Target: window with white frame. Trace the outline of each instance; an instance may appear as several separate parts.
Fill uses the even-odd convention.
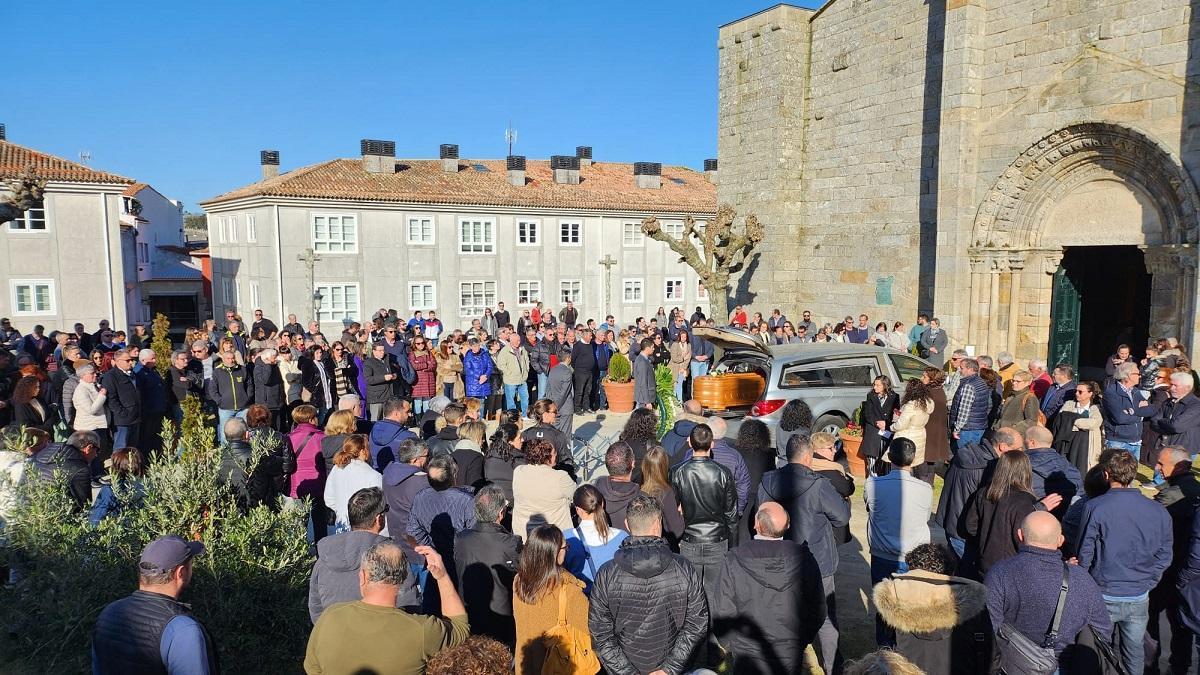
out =
[[[343,215],[313,214],[312,219],[312,237],[313,249],[317,252],[340,253],[357,253],[358,247],[357,217],[350,215]]]
[[[352,321],[357,319],[359,315],[359,287],[358,283],[328,284],[316,284],[316,291],[320,293],[321,297],[317,320],[323,323],[328,322],[342,322],[348,320]]]
[[[426,245],[431,245],[435,243],[434,224],[434,219],[430,216],[412,216],[407,219],[407,241],[409,244]]]
[[[534,246],[540,244],[540,222],[536,220],[517,220],[517,244],[523,246]]]
[[[257,282],[250,282],[250,306],[254,308],[260,307],[260,284]]]
[[[484,309],[496,305],[496,281],[469,281],[460,283],[460,315],[473,317],[482,314]]]
[[[234,306],[234,283],[232,278],[228,277],[222,277],[222,298],[224,306]]]
[[[229,216],[228,221],[229,229],[227,237],[227,241],[231,243],[236,243],[238,240],[238,223],[237,216]]]
[[[541,296],[541,286],[540,281],[517,281],[517,301],[519,306],[531,306],[536,304]]]
[[[708,291],[706,287],[702,281],[698,279],[696,282],[696,300],[701,301],[708,300]]]
[[[495,252],[495,221],[491,219],[463,218],[459,220],[460,244],[460,252],[470,254],[486,254]]]
[[[410,305],[409,306],[411,311],[422,310],[431,310],[436,309],[436,291],[434,282],[410,282],[408,286],[409,290]]]
[[[246,217],[246,236],[247,242],[253,243],[257,241],[256,218],[256,215],[252,214],[248,214]]]
[[[581,246],[581,237],[582,223],[578,221],[560,221],[560,244],[568,246]]]
[[[224,243],[225,239],[225,232],[224,217],[212,217],[210,221],[210,230],[215,230],[215,236],[211,235],[209,236],[214,239],[219,243]],[[214,223],[216,227],[211,227]]]
[[[681,239],[683,235],[684,227],[682,222],[676,221],[668,221],[662,223],[662,230],[674,239]]]
[[[17,232],[40,231],[45,231],[47,225],[46,221],[44,201],[38,201],[34,203],[33,207],[27,210],[21,215],[7,223],[9,231]]]
[[[243,307],[242,298],[242,282],[239,280],[235,280],[235,306],[239,308]]]
[[[666,278],[664,288],[664,301],[683,301],[685,295],[683,278]]]
[[[11,307],[13,315],[32,315],[51,314],[55,313],[54,280],[11,280],[10,284],[11,292]]]
[[[640,247],[644,246],[645,237],[639,222],[623,222],[623,246],[628,247]]]
[[[560,282],[560,292],[559,303],[564,305],[568,302],[579,303],[582,295],[582,282],[579,280],[567,280]]]
[[[642,279],[623,279],[623,301],[626,303],[640,303],[644,301],[644,288]]]

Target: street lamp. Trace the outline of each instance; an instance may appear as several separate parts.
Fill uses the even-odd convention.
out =
[[[324,296],[317,288],[312,295],[312,314],[313,320],[318,322],[319,326],[319,310]]]

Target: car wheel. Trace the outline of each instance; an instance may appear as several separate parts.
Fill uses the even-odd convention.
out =
[[[814,423],[813,427],[815,431],[830,433],[836,436],[848,423],[848,419],[838,414],[826,414],[818,418]]]

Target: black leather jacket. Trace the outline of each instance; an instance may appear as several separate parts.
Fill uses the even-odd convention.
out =
[[[689,543],[714,543],[729,540],[733,529],[738,521],[736,485],[732,474],[727,468],[708,457],[694,457],[672,469],[670,478],[684,515],[685,528],[682,540]]]

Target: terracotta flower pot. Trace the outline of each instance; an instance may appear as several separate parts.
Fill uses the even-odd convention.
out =
[[[625,383],[617,383],[605,380],[602,384],[604,388],[607,399],[609,411],[615,413],[627,413],[632,411],[634,407],[634,382],[632,381]]]
[[[843,434],[839,434],[851,474],[856,477],[865,478],[867,474],[866,462],[868,460],[860,454],[860,449],[863,438],[862,436],[854,436]]]

